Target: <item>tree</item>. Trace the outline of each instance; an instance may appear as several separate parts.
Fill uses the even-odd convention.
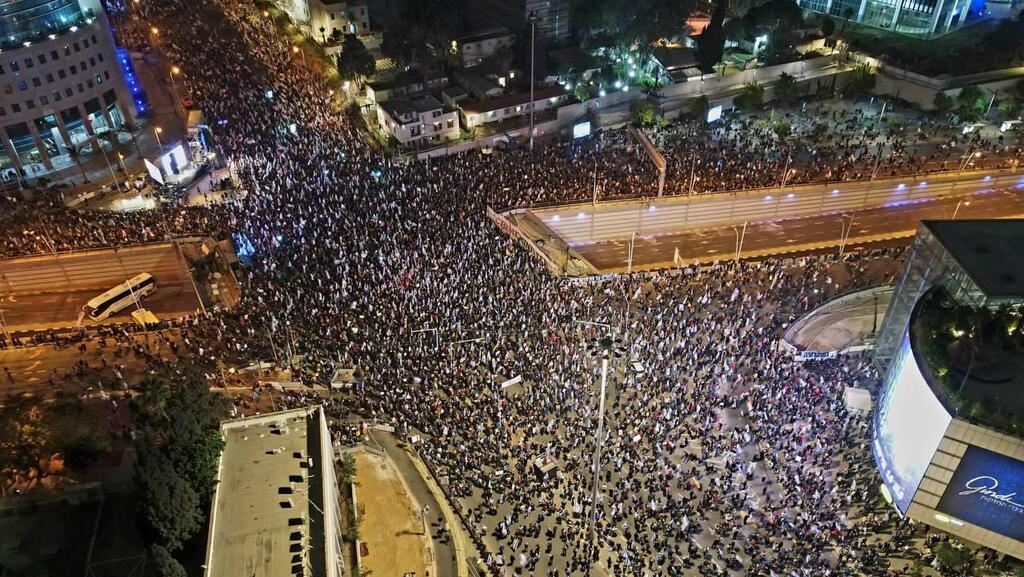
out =
[[[342,43],[342,51],[338,57],[337,64],[338,72],[343,79],[350,80],[371,76],[375,71],[375,61],[364,45],[355,34],[346,34]]]
[[[780,121],[773,124],[773,131],[780,139],[784,139],[788,137],[792,134],[792,129],[790,123],[784,121]]]
[[[344,453],[339,466],[339,476],[338,474],[339,483],[343,485],[351,484],[355,481],[356,471],[356,463],[354,457],[349,453]]]
[[[724,20],[725,16],[725,0],[719,0],[715,7],[709,24],[697,39],[696,57],[702,71],[709,72],[714,70],[714,66],[721,61],[725,42]]]
[[[836,31],[835,24],[831,17],[825,17],[822,23],[821,28],[821,32],[824,37],[828,38],[832,36]]]
[[[996,101],[995,106],[996,110],[1005,118],[1015,115],[1021,105],[1013,98],[1004,98]]]
[[[650,126],[654,124],[658,116],[659,109],[658,106],[646,100],[635,100],[630,104],[630,109],[639,125],[644,126]]]
[[[150,553],[156,567],[156,571],[160,577],[188,577],[184,568],[171,554],[166,548],[157,544],[150,546]]]
[[[963,88],[956,98],[957,107],[957,111],[961,118],[968,120],[974,120],[980,117],[986,111],[987,103],[984,92],[978,86],[968,86]]]
[[[933,102],[935,112],[941,115],[948,114],[952,109],[954,104],[952,99],[942,91],[936,93]]]
[[[874,70],[869,64],[858,64],[850,73],[843,87],[843,92],[845,96],[852,98],[864,96],[871,93],[875,86],[877,78]]]
[[[175,468],[173,463],[156,448],[144,448],[140,453],[136,468],[139,499],[139,505],[144,518],[150,527],[169,550],[177,550],[200,529],[203,519],[199,497],[186,480]]]
[[[852,7],[847,7],[843,12],[843,17],[844,21],[843,26],[840,33],[845,33],[846,30],[850,21],[853,17],[854,11]]]
[[[580,102],[584,102],[588,100],[593,96],[589,86],[584,82],[580,82],[575,85],[574,91],[574,95],[576,99]]]
[[[795,101],[798,95],[797,84],[796,78],[788,73],[782,72],[775,86],[775,98],[779,104],[786,105],[790,104]]]
[[[946,542],[938,542],[933,547],[933,552],[939,565],[950,570],[957,571],[961,571],[965,570],[971,566],[973,558],[970,552]]]
[[[689,109],[690,114],[698,118],[702,118],[709,108],[710,102],[707,96],[701,95],[691,101]]]
[[[751,111],[759,109],[763,106],[764,86],[756,81],[751,81],[743,84],[740,92],[734,99],[734,104],[742,110]]]

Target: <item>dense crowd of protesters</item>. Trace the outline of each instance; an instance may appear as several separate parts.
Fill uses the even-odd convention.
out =
[[[901,257],[901,250],[724,264],[575,284],[559,281],[484,216],[484,209],[591,197],[596,185],[604,195],[645,194],[656,179],[642,152],[624,133],[609,133],[581,144],[544,146],[491,154],[469,153],[398,165],[371,149],[335,109],[328,86],[286,47],[251,3],[237,0],[152,0],[145,17],[161,26],[161,50],[184,71],[193,99],[215,126],[217,141],[237,169],[248,195],[230,204],[118,214],[70,211],[53,195],[31,202],[0,199],[0,256],[145,242],[171,234],[203,232],[253,247],[240,306],[166,327],[174,339],[149,342],[129,333],[109,335],[118,351],[159,363],[184,355],[207,365],[272,359],[286,348],[301,356],[302,381],[325,383],[337,367],[358,367],[364,387],[337,398],[257,386],[235,398],[234,413],[315,402],[326,404],[338,442],[354,441],[362,431],[350,418],[385,421],[423,438],[418,451],[439,472],[495,575],[593,576],[595,560],[617,575],[892,575],[887,562],[912,535],[912,530],[872,504],[876,479],[867,448],[867,421],[847,413],[842,400],[843,387],[877,383],[872,365],[855,357],[805,366],[794,363],[776,344],[787,323],[840,292],[890,281]],[[688,159],[696,158],[700,192],[768,183],[788,150],[768,131],[745,120],[729,120],[709,132],[681,122],[651,134],[671,159],[673,192],[689,188]],[[899,152],[881,165],[885,171],[919,170],[950,159],[945,152],[908,152],[915,144],[853,116],[821,110],[830,124],[813,149],[795,147],[794,179],[862,177],[879,146]],[[613,362],[596,504],[591,497],[599,367],[587,350],[607,332],[615,336],[623,358]],[[554,474],[537,474],[538,462],[554,463]],[[502,382],[518,375],[522,386],[505,389]]]

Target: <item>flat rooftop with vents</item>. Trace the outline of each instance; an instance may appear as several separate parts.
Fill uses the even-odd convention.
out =
[[[312,406],[222,422],[221,431],[226,443],[219,465],[219,482],[212,506],[205,575],[219,577],[338,577],[343,576],[336,481],[332,448],[325,416],[321,407]]]

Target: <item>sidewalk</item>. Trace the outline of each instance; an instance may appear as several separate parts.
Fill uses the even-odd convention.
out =
[[[94,193],[101,197],[102,201],[87,201],[80,208],[108,210],[129,210],[154,207],[155,203],[142,200],[137,191],[121,192],[114,190],[114,178],[123,186],[129,181],[140,179],[145,180],[147,175],[143,159],[155,160],[185,139],[184,121],[175,115],[171,91],[162,77],[159,63],[146,55],[135,55],[132,62],[149,98],[149,114],[135,120],[136,127],[134,132],[135,142],[125,133],[119,133],[119,144],[113,145],[101,138],[100,143],[107,155],[106,159],[100,154],[91,154],[81,159],[81,168],[75,165],[45,176],[50,178],[53,184],[70,187],[62,191],[66,202],[80,201],[86,195]],[[161,131],[158,137],[155,129],[159,127]],[[126,179],[125,168],[129,171]]]

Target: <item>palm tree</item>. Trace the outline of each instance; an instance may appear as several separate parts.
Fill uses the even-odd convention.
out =
[[[847,7],[843,12],[844,23],[842,29],[840,33],[845,33],[847,27],[849,22],[852,18],[854,14],[854,11],[852,7]]]
[[[73,145],[74,146],[69,147],[68,150],[69,157],[75,162],[80,170],[83,177],[83,183],[88,183],[89,181],[87,175],[81,162],[81,153],[78,147]]]

